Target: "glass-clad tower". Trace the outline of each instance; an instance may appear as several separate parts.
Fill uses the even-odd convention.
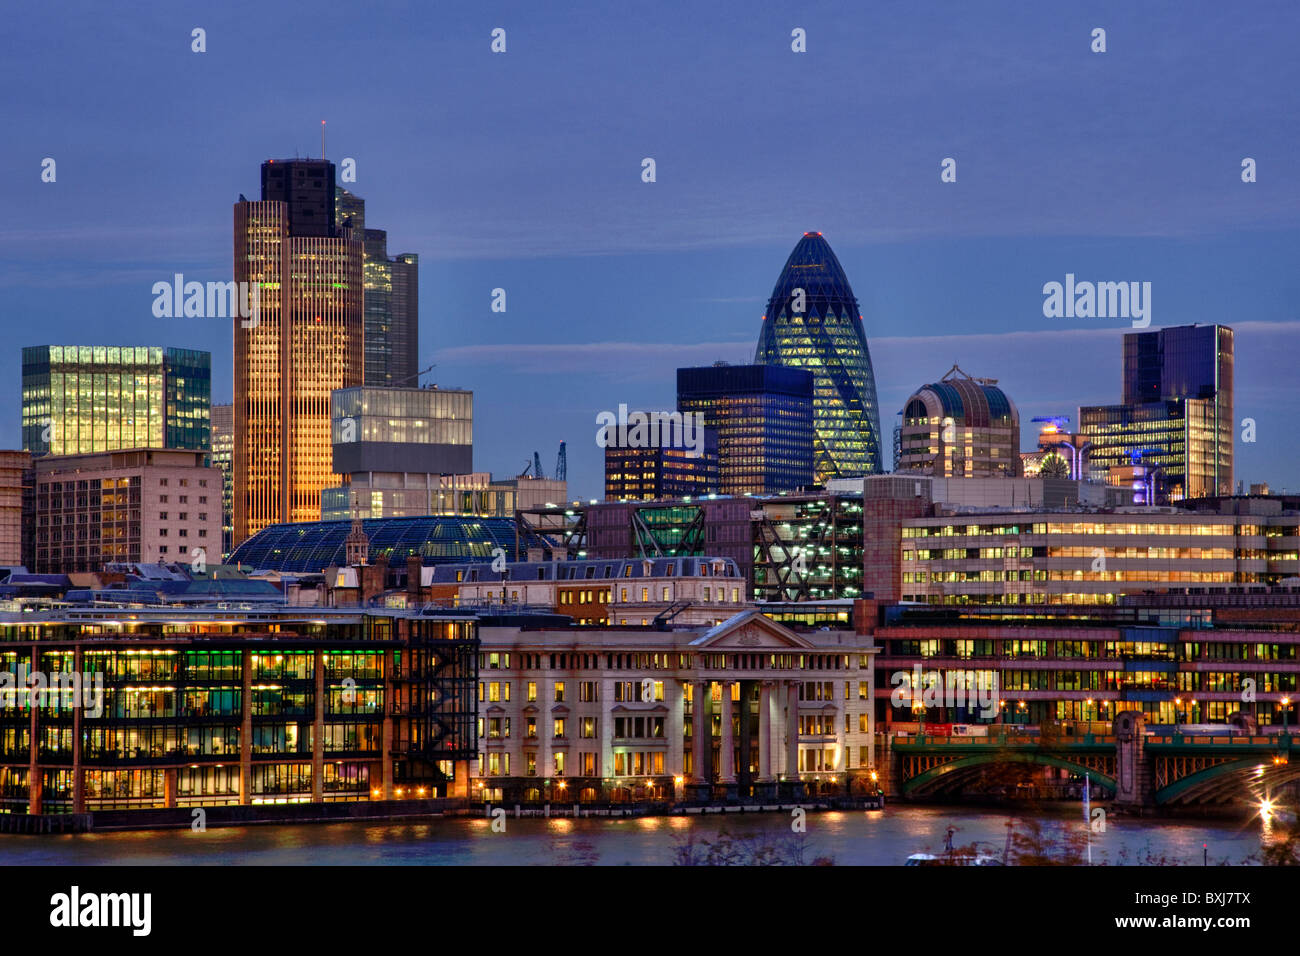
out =
[[[211,360],[209,352],[174,348],[117,346],[35,346],[22,349],[22,448],[35,456],[87,454],[138,448],[209,450],[210,442]]]
[[[754,363],[809,368],[814,374],[814,472],[819,483],[836,477],[852,477],[882,472],[879,415],[874,375],[857,300],[835,255],[820,232],[805,233],[788,258],[769,300]]]

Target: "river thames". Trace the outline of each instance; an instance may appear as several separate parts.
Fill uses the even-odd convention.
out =
[[[0,861],[7,865],[529,865],[673,865],[678,848],[688,840],[715,841],[720,833],[786,846],[800,840],[805,861],[827,856],[837,865],[902,865],[913,852],[943,853],[947,828],[953,826],[956,847],[978,843],[980,851],[1000,857],[1007,838],[1007,820],[1024,819],[1006,812],[927,806],[896,806],[883,811],[809,812],[804,835],[794,835],[790,816],[769,813],[608,819],[506,818],[503,832],[496,832],[486,817],[462,817],[398,823],[352,822],[337,824],[216,828],[201,832],[182,830],[0,837]],[[1156,862],[1169,865],[1237,864],[1258,853],[1266,827],[1258,819],[1248,822],[1120,818],[1111,816],[1104,830],[1091,836],[1093,863],[1115,865]],[[1049,835],[1083,827],[1081,813],[1046,811],[1034,815]]]

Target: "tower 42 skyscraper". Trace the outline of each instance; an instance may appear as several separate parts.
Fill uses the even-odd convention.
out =
[[[360,238],[335,225],[334,165],[321,159],[265,162],[262,169],[262,201],[238,201],[234,208],[234,279],[258,287],[258,309],[253,319],[234,320],[234,545],[270,524],[320,520],[320,490],[339,483],[331,465],[330,392],[363,383],[363,246]]]
[[[838,260],[821,233],[809,232],[797,243],[779,277],[768,304],[754,362],[807,368],[814,373],[814,471],[818,482],[838,477],[854,477],[882,471],[879,415],[874,375],[857,299]]]

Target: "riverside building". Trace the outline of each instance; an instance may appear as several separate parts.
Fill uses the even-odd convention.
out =
[[[16,689],[0,693],[0,813],[80,813],[98,810],[347,801],[465,795],[474,740],[477,622],[467,614],[259,607],[234,611],[229,604],[193,608],[73,605],[58,610],[0,615],[0,671],[82,676],[83,695]]]
[[[480,624],[479,697],[479,759],[473,782],[473,799],[506,803],[581,803],[872,792],[874,647],[870,637],[850,629],[797,631],[748,609],[711,628],[661,629],[635,627],[606,629]]]

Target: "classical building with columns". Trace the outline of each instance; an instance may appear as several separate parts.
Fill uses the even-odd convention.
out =
[[[659,629],[638,627],[582,628],[480,622],[479,701],[479,759],[471,798],[499,803],[661,801],[862,793],[872,788],[874,649],[871,637],[849,629],[796,631],[750,608],[710,628]]]

